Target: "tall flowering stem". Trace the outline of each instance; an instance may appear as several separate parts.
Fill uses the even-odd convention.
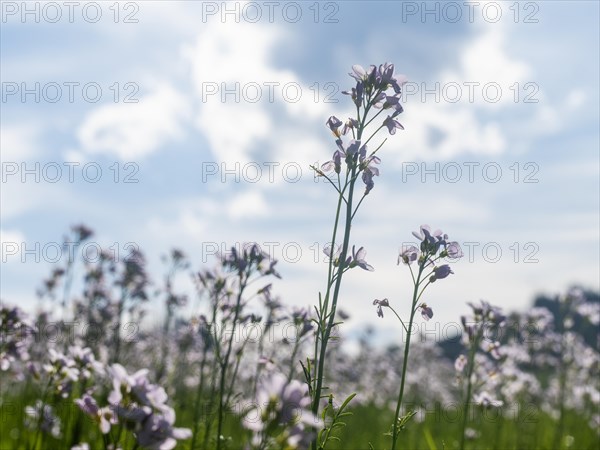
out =
[[[406,370],[407,372],[410,342],[416,309],[416,303],[418,300],[418,291],[424,266],[420,265],[416,281],[414,286],[411,310],[411,313],[408,325],[406,343],[404,350],[403,363],[402,367],[401,382],[398,400],[395,412],[395,418],[393,424],[393,440],[392,449],[395,449],[398,433],[398,421],[405,388]]]
[[[435,280],[443,279],[453,273],[448,264],[437,265],[438,261],[444,258],[458,259],[464,255],[457,242],[449,242],[447,235],[438,230],[433,233],[428,225],[422,225],[419,231],[412,234],[420,240],[420,248],[413,246],[406,246],[402,248],[398,259],[398,264],[402,262],[409,267],[414,285],[408,327],[395,310],[391,307],[387,298],[382,300],[376,300],[372,303],[377,306],[377,315],[383,318],[383,308],[386,307],[391,309],[400,321],[406,333],[406,339],[401,376],[400,387],[391,433],[392,437],[392,450],[396,449],[399,433],[403,426],[415,413],[409,412],[401,418],[400,413],[405,391],[405,385],[412,332],[416,312],[420,310],[423,320],[430,320],[433,316],[433,310],[425,303],[420,301],[423,293]],[[418,265],[417,277],[415,277],[411,264],[416,261]]]
[[[335,116],[330,117],[327,124],[336,139],[337,149],[334,153],[332,159],[319,167],[312,167],[319,176],[324,177],[339,193],[331,242],[324,250],[329,259],[327,285],[324,297],[319,296],[319,306],[317,310],[317,326],[314,353],[314,373],[306,372],[312,395],[312,412],[318,415],[323,386],[327,347],[335,321],[342,279],[345,272],[357,266],[369,271],[374,269],[363,259],[366,253],[362,247],[356,251],[354,246],[350,255],[350,234],[352,221],[364,199],[374,187],[373,177],[380,175],[377,166],[381,160],[375,155],[381,146],[368,155],[367,144],[380,130],[387,126],[390,133],[394,135],[396,128],[403,128],[395,118],[403,111],[399,102],[404,76],[394,77],[394,65],[386,63],[377,67],[372,65],[366,70],[360,66],[353,66],[353,72],[349,74],[356,82],[356,87],[342,93],[350,96],[356,108],[356,118],[351,118],[344,124]],[[367,128],[382,112],[387,110],[393,111],[363,143],[363,137]],[[361,176],[366,188],[359,201],[355,205],[355,191],[357,178]],[[337,244],[339,224],[342,219],[344,224],[341,245]],[[344,145],[341,135],[352,134],[352,139],[348,145]],[[345,164],[343,185],[341,180],[342,162]],[[380,110],[369,118],[369,113],[374,107]],[[390,96],[386,93],[390,88],[394,90]],[[336,174],[331,177],[327,173],[332,171]],[[345,212],[344,219],[340,216]],[[315,441],[313,448],[317,446]]]
[[[489,337],[490,331],[496,331],[505,324],[505,317],[501,312],[499,308],[491,305],[483,300],[480,305],[469,304],[473,311],[472,318],[460,317],[465,332],[464,337],[464,342],[469,348],[469,356],[460,355],[455,363],[455,367],[460,374],[467,363],[467,371],[466,375],[467,385],[466,394],[464,399],[460,446],[460,450],[464,449],[469,412],[473,391],[475,374],[476,358],[479,350],[483,350],[492,360],[497,361],[501,359],[501,355],[499,351],[500,343],[496,341],[485,342]],[[477,398],[476,403],[485,406],[502,406],[502,401],[495,399],[484,390]]]
[[[235,273],[237,280],[237,292],[235,304],[221,306],[234,316],[231,322],[232,332],[226,343],[226,350],[223,356],[219,345],[216,349],[219,369],[219,385],[218,396],[219,400],[217,422],[217,450],[222,447],[222,434],[224,422],[224,414],[229,402],[239,366],[239,360],[243,351],[240,350],[236,363],[231,371],[233,344],[237,327],[249,317],[242,317],[242,311],[245,305],[244,296],[247,286],[263,277],[270,275],[280,277],[274,268],[276,261],[271,259],[254,244],[238,253],[233,246],[230,254],[222,258],[222,269]],[[228,389],[227,382],[228,373],[231,378]]]

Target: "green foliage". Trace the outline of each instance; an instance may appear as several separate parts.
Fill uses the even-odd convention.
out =
[[[352,400],[356,395],[356,392],[347,397],[340,407],[336,410],[333,403],[333,395],[329,394],[328,403],[321,413],[321,417],[326,425],[324,429],[319,432],[317,441],[320,449],[325,449],[329,441],[341,442],[341,439],[337,436],[333,435],[334,430],[344,428],[347,424],[340,419],[353,415],[353,413],[345,410]]]
[[[466,448],[470,450],[502,450],[553,449],[553,435],[557,425],[556,421],[533,405],[529,405],[517,411],[483,410],[477,408],[473,411],[471,427],[479,432],[477,436],[467,441]],[[328,425],[332,431],[344,428],[344,432],[327,441],[327,450],[341,450],[364,449],[382,450],[390,448],[389,436],[384,436],[389,428],[389,411],[375,406],[354,405],[351,413],[346,409],[353,395],[336,410],[331,404],[327,408],[329,418],[337,417],[334,422],[341,424],[334,426],[332,421]],[[398,448],[414,450],[442,450],[456,448],[461,425],[456,409],[436,409],[424,412],[424,421],[415,420],[421,415],[413,415],[409,426],[405,426],[398,440]],[[27,450],[25,438],[19,446],[13,438],[19,431],[24,434],[22,423],[23,417],[20,406],[33,403],[37,397],[34,393],[22,393],[5,397],[2,406],[3,419],[0,423],[0,449]],[[586,421],[574,412],[568,410],[565,415],[565,427],[558,450],[596,450],[600,443],[598,431],[589,427]],[[94,423],[86,419],[81,422],[81,441],[88,441],[92,449],[104,449],[102,437]],[[186,395],[174,396],[174,405],[180,426],[193,427],[193,410],[185,403]],[[237,443],[245,441],[248,437],[234,414],[229,413],[223,435],[232,438],[230,442]],[[62,440],[45,437],[45,448],[59,449],[68,448]],[[77,408],[64,406],[56,409],[64,415],[64,421],[68,414],[78,413]],[[177,449],[191,450],[191,441],[179,442]],[[130,439],[125,448],[131,448],[133,444]],[[208,448],[214,447],[216,442],[208,443]],[[410,418],[403,416],[403,425]],[[237,448],[235,443],[228,448]],[[196,444],[196,448],[202,448],[201,444]]]

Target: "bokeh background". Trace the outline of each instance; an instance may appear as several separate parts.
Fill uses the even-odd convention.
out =
[[[283,279],[273,287],[286,304],[313,305],[327,278],[322,248],[331,235],[336,195],[330,185],[316,181],[308,166],[328,160],[336,147],[325,122],[331,114],[344,119],[353,113],[351,101],[340,92],[351,87],[350,66],[392,62],[408,77],[400,120],[406,129],[389,138],[381,152],[381,175],[361,208],[353,228],[354,244],[367,248],[367,261],[375,267],[373,274],[355,269],[345,280],[340,307],[351,315],[344,328],[348,334],[374,324],[386,341],[397,327],[392,318],[378,319],[371,300],[386,297],[395,305],[408,304],[410,274],[395,263],[400,245],[414,241],[410,233],[426,222],[463,244],[466,257],[454,264],[455,275],[430,288],[427,299],[438,323],[457,322],[468,301],[485,299],[508,310],[526,310],[537,293],[556,294],[573,285],[599,290],[599,3],[586,1],[518,2],[225,2],[155,1],[82,3],[72,8],[62,2],[2,2],[1,28],[1,185],[2,300],[33,310],[38,305],[35,292],[52,267],[58,245],[71,225],[83,223],[96,230],[93,242],[125,255],[133,242],[146,254],[151,274],[159,278],[165,269],[159,257],[174,247],[184,250],[196,268],[214,263],[216,250],[256,241],[277,259]],[[149,321],[161,319],[163,306],[156,302]],[[198,306],[190,301],[188,312],[196,313]]]

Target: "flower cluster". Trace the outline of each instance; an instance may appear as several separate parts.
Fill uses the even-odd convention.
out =
[[[97,424],[103,434],[109,433],[112,425],[114,425],[118,423],[112,408],[108,406],[100,408],[97,404],[96,400],[90,395],[86,393],[80,398],[75,400],[75,404]]]
[[[402,90],[401,87],[407,80],[404,75],[394,75],[394,64],[384,63],[379,66],[371,65],[366,71],[361,65],[353,65],[352,72],[348,74],[356,80],[356,86],[349,91],[343,91],[343,94],[351,96],[352,100],[359,109],[362,106],[372,98],[372,103],[375,107],[385,109],[394,109],[394,112],[386,120],[396,118],[403,110],[399,102]],[[390,95],[387,92],[391,88],[394,94]],[[403,128],[400,124],[397,128]]]
[[[379,176],[379,170],[377,166],[382,161],[375,154],[379,148],[368,154],[367,142],[381,129],[385,127],[391,135],[395,134],[396,130],[404,128],[396,118],[404,111],[400,103],[401,87],[406,81],[405,76],[394,76],[394,64],[385,63],[378,67],[373,65],[366,70],[360,65],[353,66],[352,71],[349,75],[356,81],[356,85],[350,90],[342,93],[350,96],[357,109],[357,118],[348,118],[345,123],[335,116],[330,116],[326,123],[336,139],[337,150],[333,153],[332,159],[322,164],[321,169],[315,169],[319,176],[326,176],[327,172],[333,171],[339,175],[342,169],[342,160],[346,165],[347,169],[346,174],[352,173],[352,176],[362,173],[361,178],[365,185],[364,195],[368,195],[374,186],[373,176]],[[363,133],[367,125],[383,112],[388,110],[393,110],[375,131],[369,139],[363,139]],[[367,116],[372,107],[380,111],[367,121]],[[352,138],[347,145],[343,143],[342,136],[352,133]]]
[[[344,264],[344,268],[351,268],[358,267],[368,271],[374,271],[374,267],[367,263],[366,258],[366,250],[361,246],[357,251],[353,244],[351,255],[347,256]],[[338,267],[340,263],[341,246],[336,246],[335,248],[330,244],[326,244],[322,252],[331,259],[334,267]]]
[[[417,260],[421,263],[432,266],[432,272],[429,278],[430,284],[439,279],[445,278],[449,275],[454,273],[448,264],[439,265],[435,265],[436,261],[443,258],[448,257],[454,260],[462,257],[463,253],[458,243],[454,241],[448,241],[448,235],[439,230],[432,232],[428,225],[422,225],[419,231],[411,234],[421,241],[420,246],[421,255],[418,254],[419,250],[413,246],[404,247],[401,251],[398,260],[398,264],[402,262],[408,265]],[[443,249],[440,253],[440,249]]]
[[[462,257],[463,253],[458,242],[448,240],[448,235],[439,230],[432,232],[428,225],[422,225],[419,231],[411,233],[420,241],[419,247],[412,245],[406,245],[401,248],[397,260],[397,264],[403,263],[408,266],[412,273],[416,289],[420,287],[423,282],[427,280],[419,295],[414,297],[413,309],[420,310],[421,316],[426,322],[433,317],[433,309],[424,302],[417,303],[426,288],[437,280],[443,279],[454,273],[448,264],[437,265],[438,261],[444,258],[458,259]],[[383,317],[382,307],[391,307],[387,299],[379,300],[375,299],[372,304],[377,306],[377,316]],[[413,262],[418,265],[418,274],[415,279],[412,267]]]
[[[479,306],[468,301],[468,304],[472,310],[472,317],[461,316],[461,322],[465,333],[465,344],[469,344],[483,340],[482,349],[487,352],[495,359],[501,358],[498,352],[499,341],[490,342],[491,333],[497,332],[499,328],[504,326],[506,322],[506,317],[501,311],[501,309],[481,299]]]
[[[278,278],[281,278],[279,274],[275,269],[277,261],[271,258],[267,253],[263,252],[257,244],[253,244],[248,246],[244,246],[240,253],[235,247],[232,247],[230,252],[222,257],[222,264],[224,269],[233,271],[239,274],[248,273],[255,270],[263,276],[272,275]]]
[[[173,427],[175,416],[174,410],[166,404],[168,397],[163,388],[150,383],[147,377],[148,369],[142,369],[132,375],[128,374],[124,367],[119,364],[113,364],[109,369],[113,384],[113,388],[108,397],[108,402],[113,408],[118,421],[123,422],[127,428],[133,431],[140,446],[151,449],[169,450],[175,447],[178,439],[186,439],[191,437],[191,430]]]
[[[310,445],[315,436],[310,427],[319,427],[323,425],[322,421],[310,411],[311,400],[308,394],[308,385],[295,380],[288,381],[287,377],[277,372],[271,372],[263,381],[258,391],[254,405],[245,415],[243,422],[243,426],[252,432],[252,445],[258,448],[265,448],[269,445],[277,444],[278,448],[307,449]]]
[[[77,346],[70,346],[66,355],[52,348],[48,349],[49,357],[49,362],[43,366],[44,372],[50,377],[51,383],[55,390],[55,393],[63,398],[67,398],[72,391],[74,383],[80,380],[89,380],[95,375],[104,375],[104,366],[96,360],[90,348],[84,348]]]
[[[38,399],[33,406],[25,406],[25,412],[26,416],[25,421],[25,425],[32,430],[37,428],[44,433],[49,434],[55,438],[59,438],[61,435],[61,423],[60,418],[56,416],[55,412],[51,405],[45,403]]]
[[[134,433],[137,442],[142,448],[157,450],[169,450],[175,448],[178,439],[188,439],[191,435],[191,430],[173,427],[175,420],[175,411],[166,404],[168,397],[164,389],[149,382],[147,378],[148,370],[143,368],[130,376],[121,364],[114,364],[107,370],[112,379],[113,389],[108,396],[108,406],[100,407],[94,398],[87,393],[75,401],[79,408],[97,424],[103,434],[108,434],[114,425],[121,424]]]
[[[455,360],[455,368],[459,379],[464,376],[467,380],[468,386],[468,397],[472,393],[474,403],[485,407],[502,407],[503,401],[496,398],[492,392],[496,387],[496,379],[500,371],[497,363],[504,357],[501,353],[500,342],[494,338],[506,324],[506,317],[499,308],[494,306],[487,302],[482,300],[479,305],[468,303],[472,310],[472,317],[462,316],[461,320],[464,331],[463,342],[469,350],[469,358],[462,354]],[[476,387],[479,391],[471,393],[472,387]],[[465,400],[470,402],[470,397]],[[468,373],[464,374],[465,368]]]
[[[0,309],[0,371],[6,371],[17,361],[25,361],[29,360],[29,354],[27,350],[28,340],[33,333],[33,329],[23,311],[17,307],[10,308],[3,306]]]

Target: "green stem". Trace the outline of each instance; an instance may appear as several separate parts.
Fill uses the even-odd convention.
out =
[[[351,224],[352,208],[352,203],[354,188],[354,184],[355,180],[351,180],[347,203],[346,220],[342,251],[339,258],[338,273],[335,285],[329,318],[322,339],[318,363],[316,382],[315,394],[313,398],[313,406],[312,410],[315,415],[318,413],[319,403],[321,395],[324,370],[325,357],[327,345],[335,319],[335,315],[342,277],[344,267],[349,244],[349,240]],[[352,179],[356,170],[355,165],[352,170]]]
[[[201,400],[204,387],[204,371],[207,355],[208,345],[205,341],[203,349],[202,360],[200,364],[200,370],[199,379],[194,406],[194,426],[191,444],[191,449],[195,449],[196,438],[198,433],[199,423],[199,414],[200,400]]]
[[[470,402],[471,402],[472,386],[472,376],[474,368],[474,361],[476,352],[479,345],[479,341],[482,333],[481,329],[475,338],[470,351],[468,363],[467,386],[467,391],[463,409],[464,411],[462,425],[462,430],[460,444],[460,449],[463,450],[465,441],[465,432],[468,419]]]
[[[398,434],[398,421],[402,402],[404,394],[406,374],[406,372],[408,365],[409,350],[413,324],[416,311],[415,304],[416,306],[419,286],[424,267],[421,263],[415,284],[413,294],[410,319],[407,332],[407,338],[404,353],[400,389],[393,425],[392,446],[392,450],[395,450]]]
[[[401,323],[406,333],[408,334],[408,330],[405,324],[396,311],[390,306],[389,307],[399,320]]]
[[[317,370],[317,361],[319,345],[319,339],[323,340],[324,334],[322,329],[325,318],[324,316],[327,310],[332,283],[332,278],[334,258],[333,259],[336,238],[340,215],[343,196],[343,192],[339,194],[332,237],[330,255],[328,266],[328,276],[327,289],[323,305],[320,305],[320,311],[321,317],[319,317],[319,328],[316,333],[314,353],[315,371]],[[315,372],[313,379],[315,380],[315,384],[313,387],[313,392],[316,388],[317,373]]]
[[[232,335],[228,342],[228,347],[224,359],[221,364],[221,369],[219,391],[219,407],[218,414],[217,437],[217,450],[220,450],[221,446],[221,441],[220,437],[222,432],[223,420],[224,401],[226,378],[227,370],[232,349],[235,332],[241,306],[242,295],[244,291],[247,279],[247,273],[245,279],[243,272],[240,276],[240,287],[236,302],[236,307],[232,327],[233,325]]]
[[[53,378],[53,376],[51,376],[46,386],[42,395],[42,400],[38,420],[36,432],[32,449],[34,450],[38,448],[37,447],[41,428],[41,424],[44,417],[44,409],[45,409],[48,392],[50,389]],[[34,406],[35,408],[35,403]]]

